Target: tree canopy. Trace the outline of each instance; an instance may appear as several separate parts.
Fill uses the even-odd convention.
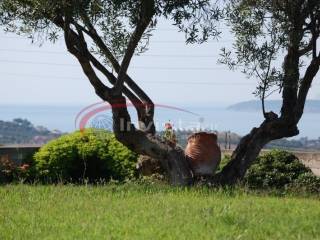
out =
[[[146,7],[145,11],[150,14],[152,19],[144,31],[137,47],[136,54],[145,51],[149,42],[149,38],[157,25],[159,18],[163,18],[172,19],[172,23],[177,26],[177,29],[185,33],[187,42],[203,42],[207,40],[211,37],[217,37],[219,34],[214,19],[218,19],[222,14],[219,8],[211,5],[209,0],[196,0],[168,1],[164,0],[148,1],[124,0],[3,0],[0,6],[0,23],[4,26],[6,31],[25,35],[35,41],[42,41],[49,40],[54,42],[63,35],[63,31],[56,21],[59,16],[63,16],[67,14],[72,20],[71,24],[78,27],[87,28],[91,25],[96,29],[105,45],[109,48],[112,54],[119,60],[124,56],[126,50],[132,34],[139,22],[139,15],[141,15],[141,3]],[[106,62],[110,62],[96,44],[92,46],[91,50],[105,58]]]
[[[249,77],[253,77],[259,81],[255,94],[263,100],[275,91],[287,93],[287,86],[294,88],[297,96],[292,99],[293,103],[299,100],[303,104],[304,100],[302,95],[305,90],[302,86],[306,83],[301,76],[305,70],[307,66],[310,66],[310,60],[318,61],[320,52],[317,48],[317,41],[320,31],[320,2],[316,0],[294,0],[290,1],[274,0],[270,1],[230,0],[227,6],[227,21],[231,28],[236,40],[232,50],[223,49],[221,62],[226,64],[231,68],[241,68],[244,73]],[[290,49],[295,49],[297,53],[295,61],[290,67],[284,64],[289,64],[287,54]],[[284,82],[289,78],[293,80],[290,84]],[[286,57],[286,61],[281,65],[282,60]],[[264,116],[266,113],[263,104]],[[297,99],[299,93],[301,98]]]

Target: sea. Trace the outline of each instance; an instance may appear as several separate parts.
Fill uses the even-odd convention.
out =
[[[198,131],[202,130],[223,131],[230,131],[242,135],[248,133],[252,128],[260,125],[263,120],[262,112],[244,112],[232,110],[228,110],[226,106],[204,106],[198,107],[196,106],[188,107],[181,105],[156,105],[155,116],[155,122],[157,129],[163,130],[165,124],[169,122],[176,129]],[[11,121],[16,118],[26,119],[36,126],[43,126],[51,130],[58,130],[64,132],[71,132],[79,129],[83,127],[97,127],[110,129],[112,124],[112,115],[110,109],[106,103],[98,103],[94,105],[61,106],[11,105],[0,105],[0,120],[7,121]],[[320,136],[320,113],[305,113],[299,124],[300,134],[294,138],[308,137],[310,139],[318,139]],[[129,106],[129,110],[134,122],[136,121],[134,108]]]

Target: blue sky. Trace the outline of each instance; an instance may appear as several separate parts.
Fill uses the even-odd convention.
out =
[[[200,106],[225,105],[253,99],[252,93],[255,89],[256,83],[254,79],[247,79],[241,72],[232,72],[222,65],[218,65],[217,61],[220,49],[224,46],[232,46],[232,36],[226,33],[219,42],[215,41],[200,45],[185,45],[183,33],[178,33],[174,27],[168,22],[162,21],[150,42],[149,51],[141,56],[135,56],[129,70],[130,75],[142,86],[155,102],[162,104],[173,104],[181,106]],[[100,101],[96,96],[93,89],[83,74],[75,59],[66,50],[63,41],[59,41],[55,44],[46,43],[41,47],[37,44],[32,44],[30,40],[13,34],[6,34],[0,31],[0,74],[1,78],[0,103],[5,104],[26,105],[30,104],[51,105],[79,105],[88,104]],[[318,76],[309,95],[310,99],[320,98],[320,77]],[[274,95],[271,99],[276,99],[280,96]]]

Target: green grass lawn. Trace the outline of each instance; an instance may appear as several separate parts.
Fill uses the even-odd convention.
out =
[[[133,239],[256,239],[320,239],[320,202],[318,198],[288,197],[280,197],[249,193],[242,191],[210,190],[197,188],[191,189],[184,189],[156,186],[157,187],[133,185],[119,185],[95,186],[35,186],[21,185],[0,187],[0,239]]]

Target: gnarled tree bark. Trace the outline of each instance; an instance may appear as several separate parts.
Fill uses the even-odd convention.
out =
[[[216,184],[225,185],[232,185],[243,179],[247,170],[255,159],[256,159],[263,148],[266,144],[273,140],[278,139],[285,137],[291,137],[297,135],[299,132],[296,125],[288,125],[287,122],[279,118],[275,118],[271,120],[266,120],[257,128],[253,128],[250,133],[242,138],[239,144],[233,153],[231,157],[231,161],[224,167],[222,171],[215,176],[211,181]]]
[[[113,129],[117,139],[133,151],[143,155],[147,155],[160,161],[167,173],[171,183],[175,185],[188,185],[192,184],[193,177],[191,169],[183,150],[177,147],[172,147],[151,134],[147,134],[144,132],[135,128],[131,121],[131,119],[126,107],[126,99],[120,96],[115,99],[109,100],[112,107],[113,117]]]

